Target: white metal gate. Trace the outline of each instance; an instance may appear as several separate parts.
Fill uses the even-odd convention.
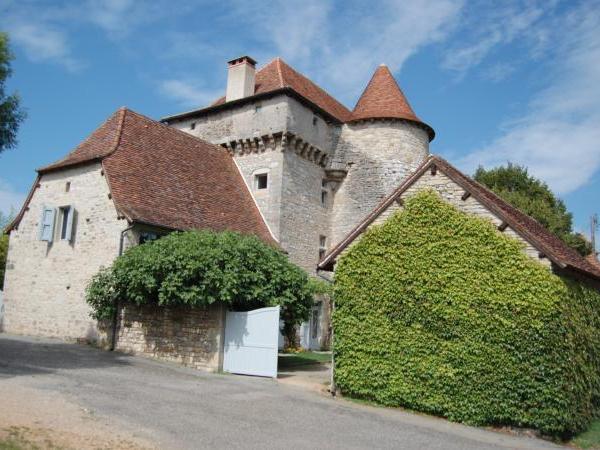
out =
[[[275,378],[277,374],[278,340],[279,332],[279,320],[280,306],[259,309],[246,312],[226,312],[223,370],[231,373],[271,377]]]

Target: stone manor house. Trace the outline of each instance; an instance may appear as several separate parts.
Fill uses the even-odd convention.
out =
[[[512,207],[441,159],[429,154],[429,143],[436,136],[433,129],[417,117],[386,65],[378,67],[352,111],[278,57],[257,71],[255,60],[246,56],[229,61],[225,95],[207,107],[165,117],[159,122],[122,107],[66,157],[40,169],[22,210],[8,229],[10,240],[6,275],[4,331],[14,333],[92,340],[106,337],[90,317],[83,291],[90,277],[128,247],[176,230],[194,228],[227,229],[253,234],[284,249],[291,260],[315,276],[318,271],[333,271],[336,258],[367,228],[402,207],[402,199],[422,188],[436,189],[442,197],[464,211],[489,218],[502,231],[522,241],[527,254],[551,268],[558,268],[596,281],[600,272],[532,219]],[[221,365],[218,349],[224,314],[217,306],[204,311],[159,311],[130,309],[122,313],[116,348],[180,361],[191,366],[217,368]],[[313,348],[328,346],[329,305],[316,301],[310,321],[300,329],[303,346]]]

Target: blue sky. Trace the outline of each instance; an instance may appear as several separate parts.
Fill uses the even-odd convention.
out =
[[[252,55],[262,65],[279,55],[351,108],[379,63],[386,63],[395,75],[417,114],[438,132],[430,148],[470,174],[480,164],[490,167],[510,161],[526,165],[531,173],[545,180],[565,200],[575,216],[576,228],[587,233],[590,214],[598,212],[600,153],[600,1],[506,1],[499,2],[455,0],[387,1],[231,1],[211,2],[186,0],[170,1],[100,0],[58,1],[0,0],[0,29],[9,32],[16,57],[8,91],[18,90],[29,115],[19,133],[19,146],[0,155],[0,212],[19,207],[34,178],[34,169],[62,157],[121,105],[155,118],[204,105],[225,92],[226,61],[242,54]]]

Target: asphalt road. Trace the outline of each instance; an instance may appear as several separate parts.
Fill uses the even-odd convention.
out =
[[[561,448],[547,442],[527,437],[518,437],[455,424],[442,420],[391,409],[369,407],[329,397],[267,379],[229,375],[208,374],[172,365],[57,341],[0,335],[0,384],[6,380],[41,392],[58,393],[98,417],[107,417],[124,428],[132,430],[162,448],[186,449],[215,448],[355,449],[362,448],[428,449]]]

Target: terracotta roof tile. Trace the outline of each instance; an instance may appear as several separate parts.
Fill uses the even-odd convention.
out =
[[[339,243],[325,256],[318,267],[325,270],[332,269],[336,259],[351,242],[367,229],[369,225],[425,172],[434,166],[463,188],[506,223],[544,255],[559,266],[568,267],[600,279],[600,269],[588,261],[534,219],[525,214],[502,199],[486,187],[478,183],[461,172],[445,160],[437,156],[430,156],[408,177],[401,184],[394,192],[387,197]]]
[[[233,159],[224,148],[209,143],[127,109],[121,109],[110,118],[65,158],[40,170],[41,174],[74,165],[101,159],[116,209],[131,221],[145,223],[175,229],[188,229],[199,228],[219,231],[229,230],[256,235],[268,243],[276,244],[253,199]]]
[[[309,79],[295,70],[280,58],[276,58],[259,70],[257,71],[255,81],[255,95],[262,94],[286,88],[290,89],[317,106],[341,122],[349,120],[351,113],[344,105],[339,102],[332,96]],[[225,97],[221,97],[210,106],[220,105],[225,103]]]
[[[40,173],[85,162],[96,159],[100,159],[115,150],[117,145],[121,127],[126,109],[121,108],[110,116],[103,124],[94,131],[82,142],[64,158],[49,165],[38,169]]]
[[[434,136],[433,129],[419,119],[414,112],[398,84],[387,66],[383,65],[378,67],[358,101],[352,113],[350,121],[354,121],[379,118],[389,118],[402,119],[417,123],[422,125],[426,128],[432,140]]]

